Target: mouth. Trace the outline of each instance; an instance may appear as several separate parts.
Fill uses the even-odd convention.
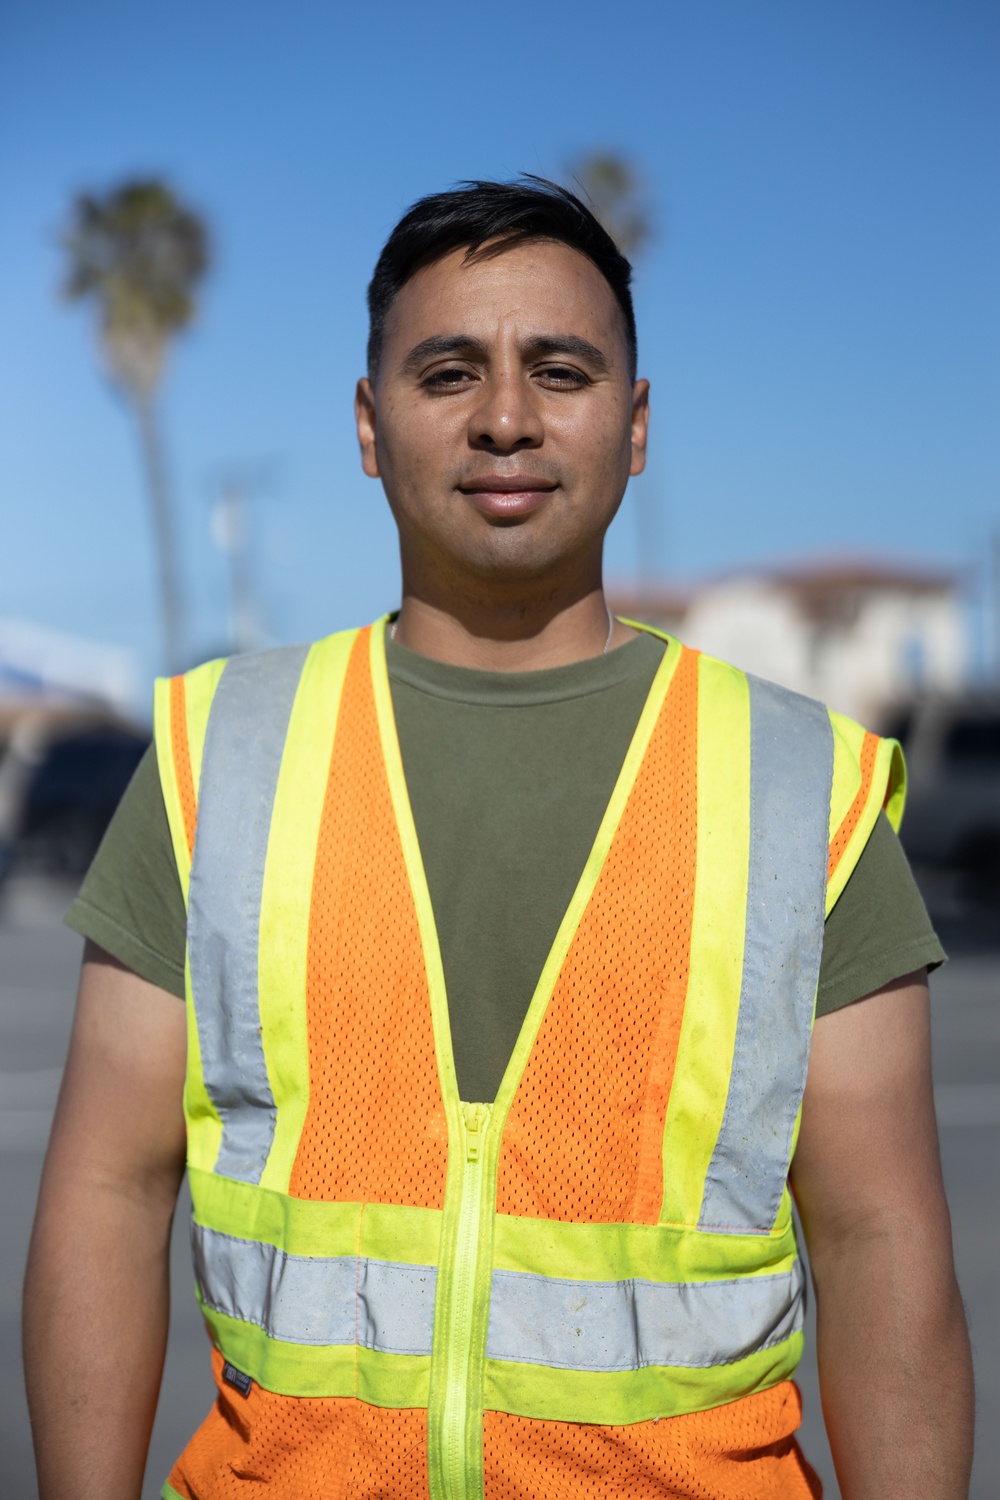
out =
[[[516,521],[540,508],[558,486],[542,477],[527,475],[508,476],[493,474],[470,479],[457,487],[460,493],[468,499],[482,515],[490,519]]]

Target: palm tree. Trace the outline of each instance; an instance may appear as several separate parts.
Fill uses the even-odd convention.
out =
[[[593,211],[626,257],[633,261],[652,236],[652,225],[646,194],[639,175],[626,157],[611,151],[590,152],[575,161],[569,174],[574,183],[583,190]]]
[[[158,566],[165,656],[169,671],[179,667],[182,647],[181,594],[176,549],[173,509],[165,465],[156,398],[171,339],[191,322],[195,311],[195,290],[209,263],[209,237],[205,222],[158,179],[129,180],[101,195],[86,193],[77,197],[62,240],[68,258],[63,291],[69,300],[91,299],[97,310],[101,348],[112,379],[133,408],[137,421],[151,508]]]
[[[570,180],[589,201],[589,205],[624,255],[634,263],[654,234],[648,198],[640,175],[627,157],[612,151],[593,151],[576,159],[570,170]],[[643,482],[634,489],[634,498],[637,529],[638,575],[642,588],[652,588],[661,562],[661,526],[664,508],[658,503],[652,477],[648,472]]]

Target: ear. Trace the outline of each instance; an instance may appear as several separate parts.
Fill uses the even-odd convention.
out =
[[[355,398],[355,412],[357,431],[363,472],[370,478],[380,478],[377,453],[375,398],[373,384],[367,376],[358,381]]]
[[[644,379],[635,382],[633,393],[631,435],[631,453],[630,476],[640,475],[645,468],[649,418],[649,381]]]

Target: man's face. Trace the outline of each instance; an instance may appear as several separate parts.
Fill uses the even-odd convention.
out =
[[[404,569],[415,583],[538,578],[599,560],[603,536],[622,498],[628,477],[643,468],[648,412],[646,382],[631,383],[623,319],[609,285],[589,259],[562,243],[534,240],[468,263],[463,248],[418,271],[400,292],[388,316],[377,382],[360,381],[356,405],[364,471],[381,478],[400,532]]]

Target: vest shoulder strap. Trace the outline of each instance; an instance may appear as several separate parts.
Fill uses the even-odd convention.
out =
[[[225,742],[219,747],[222,760],[259,743],[261,727],[270,725],[274,734],[283,736],[305,664],[313,658],[342,657],[359,632],[346,630],[312,645],[298,645],[214,660],[174,677],[157,679],[154,688],[154,737],[159,775],[180,881],[187,901],[206,747],[211,735]],[[276,744],[270,760],[280,761],[282,745]]]
[[[894,739],[875,735],[844,715],[830,711],[834,740],[834,768],[830,813],[830,845],[828,875],[827,915],[839,898],[862,853],[880,812],[884,810],[894,830],[898,831],[903,815],[906,793],[906,769],[901,745]]]
[[[154,689],[154,731],[158,768],[179,876],[186,900],[190,876],[204,750],[211,712],[221,682],[226,679],[228,719],[238,715],[241,696],[259,719],[266,718],[264,703],[276,692],[281,699],[294,692],[310,650],[340,654],[358,632],[345,630],[312,648],[286,647],[234,658],[213,660],[177,677],[157,679]],[[833,773],[830,799],[827,915],[836,903],[860,857],[880,811],[885,810],[894,829],[899,829],[905,800],[906,774],[902,750],[897,741],[875,735],[845,716],[828,709],[833,739]],[[792,724],[798,709],[813,716],[818,705],[799,694],[767,684],[770,695],[778,697]],[[664,633],[639,624],[639,628],[668,640]]]
[[[772,717],[772,731],[790,739],[815,740],[817,714],[829,722],[829,733],[832,737],[832,777],[830,789],[826,915],[833,909],[858,861],[881,811],[885,811],[893,828],[898,831],[902,819],[906,792],[906,770],[902,749],[896,740],[876,735],[853,720],[805,696],[710,658],[702,657],[705,679],[724,671],[745,682],[762,705],[766,704]]]
[[[154,685],[153,729],[158,771],[178,872],[186,901],[194,842],[201,763],[209,714],[218,685],[228,660],[221,658],[201,665],[186,673],[169,678],[158,678]]]

